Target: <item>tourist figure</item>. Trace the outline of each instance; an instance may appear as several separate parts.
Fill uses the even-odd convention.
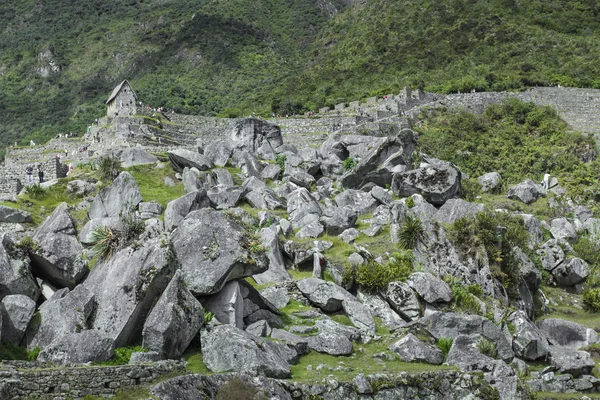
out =
[[[549,185],[550,175],[551,174],[545,173],[543,179],[541,183],[542,184],[544,189],[548,190],[549,189]]]
[[[33,183],[32,172],[33,174],[33,168],[30,166],[29,165],[26,169],[27,179],[27,183],[29,184]]]
[[[43,183],[44,173],[42,169],[41,165],[38,165],[38,172],[39,182],[40,184]]]

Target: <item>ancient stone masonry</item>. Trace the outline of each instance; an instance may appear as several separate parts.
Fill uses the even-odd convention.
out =
[[[162,376],[176,372],[183,372],[185,368],[184,363],[172,360],[153,363],[116,366],[84,366],[61,368],[33,368],[26,363],[14,363],[17,365],[0,365],[0,399],[24,399],[33,398],[42,400],[50,399],[82,398],[87,395],[107,397],[115,395],[117,391],[129,387],[146,384]]]
[[[41,159],[35,160],[24,160],[9,158],[8,152],[5,165],[0,171],[0,194],[17,195],[27,183],[27,177],[26,168],[30,166],[33,168],[32,178],[34,183],[38,183],[38,167],[39,165],[44,173],[44,180],[48,180],[65,177],[68,170],[68,166],[61,163],[59,159],[54,156],[46,157],[46,160]]]

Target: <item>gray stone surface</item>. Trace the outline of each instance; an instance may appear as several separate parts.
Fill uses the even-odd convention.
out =
[[[220,167],[224,167],[231,156],[233,149],[233,144],[228,140],[219,140],[208,143],[204,149],[204,156],[208,158],[214,165]]]
[[[112,185],[104,188],[95,198],[88,212],[90,219],[110,217],[119,217],[122,211],[126,210],[128,207],[135,208],[142,199],[137,183],[131,174],[127,172],[121,172],[117,178],[113,181]]]
[[[555,239],[572,241],[576,240],[578,236],[576,227],[572,220],[563,217],[553,219],[550,224],[550,231],[552,235]]]
[[[552,273],[557,283],[562,286],[573,286],[584,281],[586,277],[590,274],[590,267],[587,262],[579,258],[575,257],[567,260],[554,269]]]
[[[3,341],[8,341],[15,345],[19,345],[24,335],[28,325],[36,309],[36,303],[31,299],[24,295],[8,295],[2,299],[0,308],[1,314],[1,331],[0,336]]]
[[[421,307],[418,299],[410,286],[402,282],[392,282],[388,284],[386,292],[381,294],[395,311],[404,319],[410,321],[420,318]]]
[[[155,201],[149,202],[140,202],[138,206],[138,210],[140,215],[140,218],[144,220],[154,218],[159,218],[162,214],[165,208],[161,204]]]
[[[94,243],[92,235],[93,231],[98,228],[108,227],[111,229],[121,231],[123,227],[121,218],[117,217],[107,217],[103,218],[98,218],[92,219],[85,224],[79,233],[79,239],[82,245],[93,245]]]
[[[352,344],[346,336],[338,333],[328,332],[313,336],[308,337],[308,346],[310,349],[318,352],[336,356],[348,355],[352,354],[353,350]]]
[[[478,182],[481,186],[482,192],[495,192],[499,189],[501,184],[502,184],[502,180],[501,175],[497,172],[491,172],[480,176],[477,178]]]
[[[158,158],[142,149],[140,148],[133,147],[129,148],[122,148],[116,151],[114,155],[119,158],[122,167],[127,168],[138,165],[142,165],[153,164],[159,162]]]
[[[105,361],[111,358],[114,352],[114,341],[98,332],[93,330],[88,330],[75,333],[70,333],[59,337],[47,347],[42,350],[39,354],[37,360],[41,362],[51,362],[56,365],[75,364],[91,362],[100,362]]]
[[[0,204],[0,222],[11,223],[19,223],[32,222],[32,217],[28,212],[6,206]]]
[[[319,221],[323,224],[328,235],[333,236],[337,236],[347,229],[353,227],[356,222],[358,216],[356,211],[353,210],[348,207],[326,207]]]
[[[515,332],[513,335],[512,347],[515,352],[515,355],[526,360],[536,360],[547,357],[549,350],[549,344],[543,333],[532,323],[529,320],[525,314],[521,311],[517,311],[510,316],[509,320],[515,327]]]
[[[226,324],[235,326],[238,328],[243,329],[244,325],[244,303],[239,283],[236,281],[230,281],[217,293],[206,297],[202,299],[203,306],[209,311],[213,313],[215,318],[222,324]]]
[[[266,271],[268,267],[268,259],[260,243],[260,239],[253,237],[254,233],[247,231],[238,224],[233,215],[210,209],[204,209],[191,212],[180,224],[172,237],[173,248],[181,265],[185,280],[190,291],[196,296],[216,293],[230,280],[249,276]]]
[[[559,243],[556,239],[551,239],[546,242],[540,246],[540,248],[536,251],[539,257],[543,268],[548,271],[552,271],[560,264],[565,260],[565,254],[562,248]]]
[[[120,347],[131,342],[135,338],[140,336],[143,326],[143,322],[151,308],[168,285],[169,279],[175,268],[174,256],[167,237],[159,237],[135,246],[125,248],[116,253],[112,258],[97,263],[83,283],[84,287],[93,294],[96,305],[95,315],[91,328],[111,338],[115,343],[115,347]]]
[[[460,173],[453,167],[429,166],[424,168],[393,174],[392,189],[394,194],[400,197],[407,197],[416,194],[420,194],[430,203],[436,206],[441,206],[448,200],[456,197],[460,197],[461,191]]]
[[[142,334],[143,338],[143,346],[151,351],[155,351],[165,358],[179,358],[187,348],[192,340],[199,330],[204,320],[202,306],[185,286],[181,272],[178,270],[152,310],[145,321]]]
[[[260,294],[269,301],[276,307],[279,309],[283,308],[289,303],[290,299],[289,293],[286,288],[282,287],[271,287],[260,290]]]
[[[588,352],[573,350],[565,347],[552,345],[550,348],[550,363],[557,369],[558,373],[570,374],[574,377],[578,378],[582,375],[590,375],[592,370],[596,365]]]
[[[87,261],[83,259],[82,254],[83,246],[78,242],[75,225],[68,212],[68,207],[66,203],[61,203],[54,211],[33,233],[32,238],[39,248],[30,253],[34,273],[45,278],[59,287],[68,287],[72,288],[82,280],[88,273]]]
[[[66,289],[58,292],[49,300],[43,303],[38,309],[39,317],[34,317],[27,329],[26,338],[26,342],[30,348],[40,347],[42,350],[49,346],[51,343],[59,338],[71,333],[75,333],[88,328],[87,322],[95,307],[94,301],[96,297],[86,287],[80,285],[70,292]]]
[[[197,152],[192,151],[184,149],[175,149],[167,152],[169,159],[174,170],[178,172],[182,172],[186,168],[192,168],[194,167],[201,171],[207,170],[213,167],[212,161],[207,157]]]
[[[431,274],[422,272],[417,272],[412,274],[411,274],[407,280],[407,284],[425,301],[429,303],[434,303],[443,302],[448,303],[453,299],[452,292],[447,283]]]
[[[374,212],[379,205],[379,201],[373,197],[370,193],[362,192],[363,191],[349,189],[339,194],[335,198],[335,202],[338,207],[346,207],[353,211],[359,215],[365,215]]]
[[[471,203],[461,199],[449,199],[440,207],[436,215],[436,219],[440,222],[445,223],[453,223],[457,220],[464,217],[476,215],[476,214],[485,210],[485,205],[480,203]]]
[[[554,318],[547,318],[537,322],[537,325],[540,330],[552,344],[562,346],[574,350],[594,344],[599,342],[598,334],[592,329],[586,327],[575,322]]]
[[[287,211],[289,215],[291,224],[294,229],[299,229],[296,235],[298,238],[307,237],[316,237],[325,230],[320,222],[320,218],[322,214],[322,210],[320,205],[307,189],[303,188],[299,188],[291,192],[287,198]]]
[[[165,230],[170,231],[177,227],[182,220],[191,212],[203,208],[210,207],[210,201],[206,195],[206,191],[199,191],[195,192],[189,193],[177,199],[170,201],[167,205],[164,216]]]
[[[9,235],[4,235],[1,240],[0,251],[0,299],[8,295],[24,294],[36,302],[41,292],[31,273],[30,260],[27,253],[21,249],[17,247],[17,245]]]
[[[236,122],[229,131],[228,135],[234,147],[234,148],[248,151],[254,154],[258,154],[262,159],[274,159],[276,154],[283,144],[283,139],[281,133],[281,129],[276,125],[258,119],[250,118],[246,118]]]
[[[254,375],[264,375],[269,377],[282,378],[290,378],[290,362],[294,359],[284,355],[289,355],[291,350],[281,344],[258,338],[231,325],[222,325],[213,328],[201,336],[204,363],[212,372],[223,372],[228,371],[248,373]]]
[[[385,325],[391,328],[397,328],[405,326],[406,322],[394,311],[393,311],[388,303],[381,297],[379,295],[366,293],[359,290],[357,294],[357,297],[359,301],[370,309],[372,315],[380,318]]]
[[[509,188],[508,193],[508,197],[512,199],[518,200],[524,203],[528,204],[536,200],[541,194],[539,186],[531,180],[528,179],[516,185]]]
[[[424,343],[412,334],[410,333],[391,345],[390,345],[389,349],[398,354],[401,359],[406,362],[422,362],[437,365],[441,364],[444,360],[444,355],[442,351],[436,347]]]
[[[95,184],[84,180],[74,180],[67,183],[67,192],[72,195],[81,197],[86,196],[94,192],[97,188]]]
[[[225,209],[235,207],[238,205],[243,198],[246,192],[245,188],[237,186],[222,186],[218,185],[214,186],[207,191],[207,196],[212,206],[218,209]]]
[[[265,272],[256,274],[253,275],[253,279],[259,284],[264,284],[270,282],[280,282],[291,279],[291,274],[287,271],[284,258],[281,247],[280,247],[278,234],[276,226],[272,226],[268,228],[264,228],[259,231],[259,235],[267,257],[269,261],[268,268]]]
[[[285,201],[279,198],[274,191],[270,188],[265,186],[261,186],[249,191],[244,195],[249,204],[258,209],[265,210],[285,209],[286,205]]]

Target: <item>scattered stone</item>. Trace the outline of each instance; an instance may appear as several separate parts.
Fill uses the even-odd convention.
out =
[[[42,350],[36,359],[41,362],[49,362],[58,365],[88,363],[89,362],[102,362],[112,358],[114,351],[114,341],[98,332],[93,330],[88,330],[76,333],[70,333],[59,337],[47,347]]]
[[[213,167],[212,161],[206,156],[196,152],[184,149],[178,149],[167,152],[169,159],[173,168],[177,172],[183,172],[184,168],[196,168],[200,171],[205,171]]]
[[[574,350],[594,344],[599,342],[598,334],[592,329],[583,326],[575,322],[554,318],[548,318],[537,322],[537,325],[540,330],[552,344],[562,346]]]
[[[575,257],[565,261],[552,271],[552,273],[557,283],[562,286],[573,286],[583,282],[590,273],[590,267],[584,260]]]
[[[452,198],[460,197],[461,189],[460,172],[454,167],[429,166],[414,170],[393,174],[392,189],[395,195],[401,197],[407,197],[416,194],[420,194],[431,204],[435,206],[441,206],[448,200]]]
[[[538,185],[533,181],[528,179],[522,182],[517,185],[511,187],[508,191],[508,198],[518,200],[526,204],[529,204],[537,199],[541,194]]]
[[[440,365],[444,360],[444,353],[436,347],[423,343],[416,337],[410,333],[390,346],[389,349],[393,351],[400,356],[401,359],[406,362],[424,362],[429,364]]]
[[[24,335],[28,325],[36,309],[36,305],[34,301],[25,295],[8,295],[2,299],[1,306],[1,315],[0,321],[1,331],[0,336],[3,341],[7,341],[15,345],[19,345]]]
[[[142,199],[137,183],[132,175],[127,172],[121,172],[117,178],[113,181],[112,185],[104,188],[95,198],[88,212],[90,219],[110,217],[120,217],[122,211],[136,208]]]
[[[0,205],[0,222],[9,223],[25,223],[32,222],[32,217],[28,212],[6,206]]]
[[[583,375],[590,375],[593,369],[596,365],[588,352],[574,350],[560,346],[554,346],[550,345],[550,360],[552,364],[557,370],[558,373],[570,374],[574,377],[577,378]]]
[[[193,211],[210,206],[210,201],[206,195],[206,191],[197,191],[195,192],[189,193],[177,199],[170,201],[167,205],[164,216],[165,230],[170,231],[177,227],[186,216]]]
[[[480,203],[471,203],[461,199],[449,199],[440,207],[436,215],[437,221],[444,223],[453,223],[457,220],[469,216],[473,216],[485,210],[485,205]]]
[[[450,302],[453,298],[451,289],[444,281],[428,273],[418,272],[411,274],[407,280],[407,284],[427,303]]]
[[[349,355],[353,353],[353,346],[349,339],[345,336],[337,333],[329,332],[313,336],[308,337],[308,346],[310,349],[318,352],[336,356]]]
[[[483,192],[495,192],[501,186],[502,182],[501,175],[497,172],[491,172],[483,175],[477,178]]]
[[[412,289],[406,283],[400,282],[392,282],[388,284],[386,292],[381,294],[388,302],[391,306],[393,310],[397,312],[402,318],[408,321],[414,320],[420,317],[421,309],[420,303]]]

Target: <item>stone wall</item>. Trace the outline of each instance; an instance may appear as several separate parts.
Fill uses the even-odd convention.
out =
[[[45,160],[31,161],[25,161],[19,162],[14,160],[10,163],[6,163],[0,170],[0,194],[17,195],[27,183],[27,177],[26,168],[30,165],[33,169],[32,177],[34,183],[39,183],[38,174],[38,167],[39,165],[44,173],[44,181],[65,177],[68,170],[68,165],[64,164],[55,156],[48,156]]]
[[[118,366],[85,366],[58,368],[45,368],[31,369],[19,368],[9,365],[0,365],[0,399],[17,399],[34,398],[42,400],[51,399],[82,398],[88,395],[107,397],[115,394],[120,389],[149,383],[162,376],[176,372],[184,372],[185,364],[178,361],[169,360],[148,364],[138,364]]]

